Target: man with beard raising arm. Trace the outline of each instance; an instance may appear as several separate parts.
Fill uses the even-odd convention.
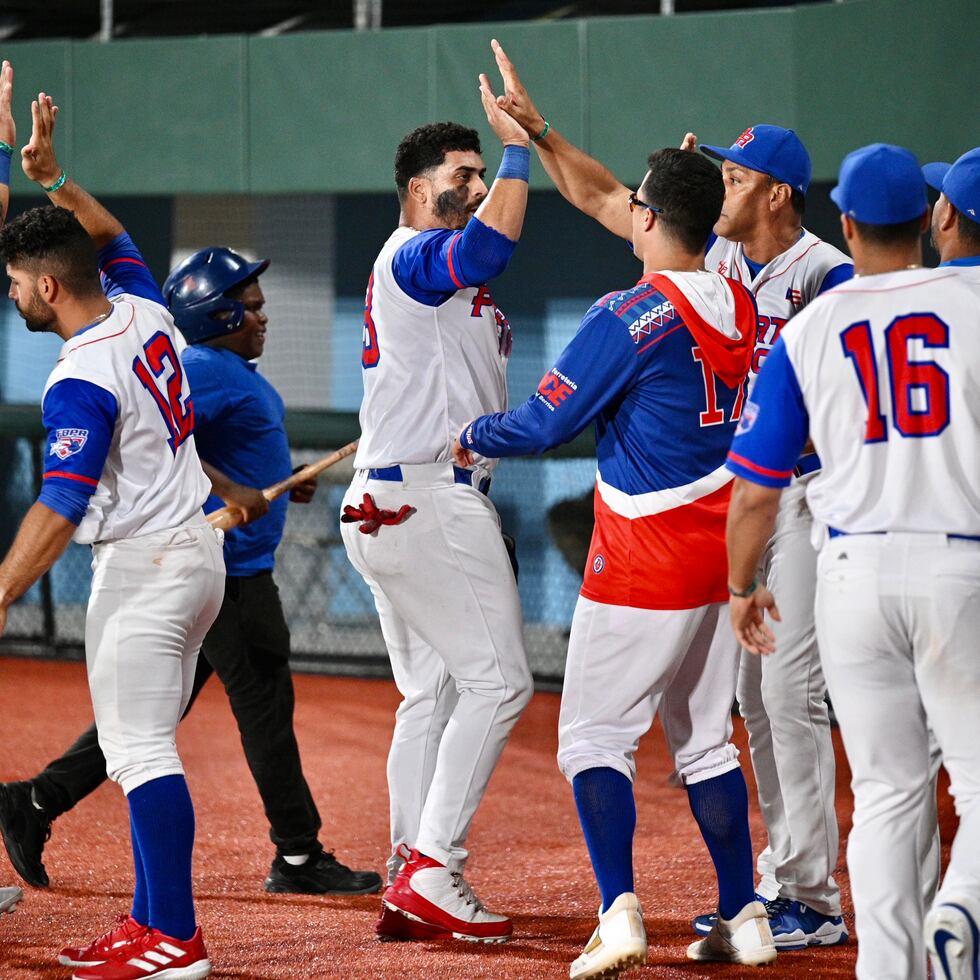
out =
[[[392,844],[388,884],[376,930],[380,938],[506,941],[513,930],[509,918],[486,911],[463,876],[468,828],[511,729],[531,696],[531,679],[524,650],[519,597],[495,509],[487,496],[495,460],[481,459],[466,468],[453,466],[452,438],[471,417],[507,408],[506,365],[511,343],[510,326],[496,307],[485,282],[502,274],[521,234],[528,193],[529,154],[527,133],[497,107],[486,76],[481,76],[481,94],[489,123],[504,145],[503,162],[488,193],[477,131],[450,122],[424,125],[401,140],[395,159],[395,177],[401,208],[400,223],[376,259],[367,287],[362,360],[364,391],[354,478],[345,498],[342,531],[349,558],[372,589],[397,686],[402,694],[388,762]]]

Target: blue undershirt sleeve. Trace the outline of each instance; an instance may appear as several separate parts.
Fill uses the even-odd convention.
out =
[[[43,422],[48,434],[48,447],[45,457],[42,489],[38,500],[76,525],[80,523],[88,506],[89,499],[98,486],[112,440],[118,413],[117,400],[111,392],[91,382],[70,378],[57,383],[45,394],[42,411]]]
[[[829,270],[825,276],[816,295],[820,295],[826,291],[836,286],[853,278],[853,263],[841,263],[841,264]]]
[[[809,431],[809,419],[798,380],[784,341],[781,336],[765,360],[752,390],[751,399],[745,404],[726,463],[728,469],[747,480],[764,486],[776,488],[788,486],[793,477],[796,464],[806,443]]]
[[[634,379],[638,370],[636,347],[622,321],[606,308],[593,306],[586,315],[576,335],[541,381],[535,393],[522,405],[508,412],[484,416],[472,422],[461,435],[461,444],[483,456],[493,458],[540,453],[572,439],[602,412]]]
[[[480,285],[500,275],[506,267],[517,243],[473,217],[462,231],[437,229],[421,232],[399,248],[393,257],[392,270],[399,287],[414,299],[427,305],[439,305],[459,289]]]
[[[148,299],[165,307],[166,304],[159,287],[149,270],[141,253],[128,234],[124,231],[99,251],[98,258],[103,288],[107,297],[111,299],[123,293],[128,293]]]

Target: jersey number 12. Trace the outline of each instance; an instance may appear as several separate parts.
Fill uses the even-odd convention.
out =
[[[144,346],[145,360],[138,356],[133,360],[132,369],[144,387],[154,399],[169,432],[168,444],[175,455],[181,444],[192,434],[194,426],[193,407],[189,399],[185,406],[182,402],[183,374],[181,364],[170,337],[159,330]],[[161,383],[160,379],[168,365],[171,373]]]
[[[912,361],[909,357],[909,343],[914,339],[919,340],[924,348],[949,349],[949,328],[938,316],[928,313],[914,313],[895,318],[884,332],[889,378],[893,427],[905,438],[937,437],[948,425],[950,420],[949,378],[947,373],[933,360]],[[886,441],[888,437],[886,418],[882,413],[877,360],[869,321],[861,321],[851,325],[840,334],[845,357],[851,358],[868,410],[865,435],[865,443]]]

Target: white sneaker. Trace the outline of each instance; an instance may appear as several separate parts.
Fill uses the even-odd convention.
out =
[[[436,860],[412,850],[395,881],[385,892],[382,901],[389,908],[402,913],[411,920],[439,928],[444,937],[478,942],[497,943],[507,942],[512,932],[512,923],[508,917],[490,912],[485,908],[461,873],[451,871]]]
[[[11,887],[0,887],[0,914],[7,912],[11,913],[16,909],[17,905],[23,898],[23,893],[21,888],[13,886]]]
[[[647,959],[647,942],[640,903],[634,893],[622,893],[605,913],[600,911],[598,924],[583,952],[571,965],[569,972],[571,980],[611,980],[627,969],[645,964]]]
[[[931,964],[936,980],[973,980],[980,972],[980,927],[977,916],[973,912],[973,904],[959,899],[953,899],[934,906],[929,912],[925,921],[925,938]]]
[[[728,962],[754,966],[767,964],[776,960],[777,952],[765,906],[758,901],[749,902],[732,920],[725,920],[719,917],[709,933],[704,939],[694,942],[688,947],[687,954],[689,959],[701,961]]]

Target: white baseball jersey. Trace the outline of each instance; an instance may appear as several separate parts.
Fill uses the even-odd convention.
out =
[[[804,229],[802,235],[796,243],[768,263],[755,275],[746,260],[742,243],[718,237],[706,252],[705,269],[719,272],[743,284],[755,295],[759,313],[755,352],[750,377],[754,380],[767,354],[773,347],[786,323],[825,289],[851,277],[851,260],[839,250]]]
[[[793,461],[786,458],[809,432],[824,466],[808,487],[807,498],[815,519],[844,533],[927,532],[980,536],[980,304],[975,291],[954,268],[915,269],[858,278],[837,287],[802,312],[783,332],[783,348],[775,348],[747,406],[730,454],[730,468],[749,479],[773,486],[787,485]]]
[[[200,511],[211,487],[198,458],[193,437],[193,411],[189,389],[176,349],[174,322],[166,309],[157,302],[129,293],[114,297],[112,312],[106,319],[79,332],[63,345],[58,361],[45,386],[41,404],[50,436],[44,482],[66,480],[96,487],[73,539],[82,544],[132,537],[178,527]],[[86,447],[90,439],[90,406],[80,400],[95,385],[104,395],[95,394],[110,420],[114,410],[115,420],[101,472],[87,463]],[[89,449],[94,461],[99,456],[94,437]]]
[[[365,304],[363,366],[364,396],[360,412],[361,437],[354,464],[357,469],[450,461],[452,442],[466,424],[477,416],[507,410],[506,364],[510,348],[510,327],[495,305],[486,286],[464,286],[462,277],[453,267],[453,236],[457,241],[460,233],[443,230],[423,233],[401,226],[389,238],[376,260],[368,286]],[[445,273],[451,293],[414,288],[392,268],[397,258],[421,265],[436,256],[422,253],[436,239],[449,241]],[[491,469],[496,461],[485,461],[484,468]]]

